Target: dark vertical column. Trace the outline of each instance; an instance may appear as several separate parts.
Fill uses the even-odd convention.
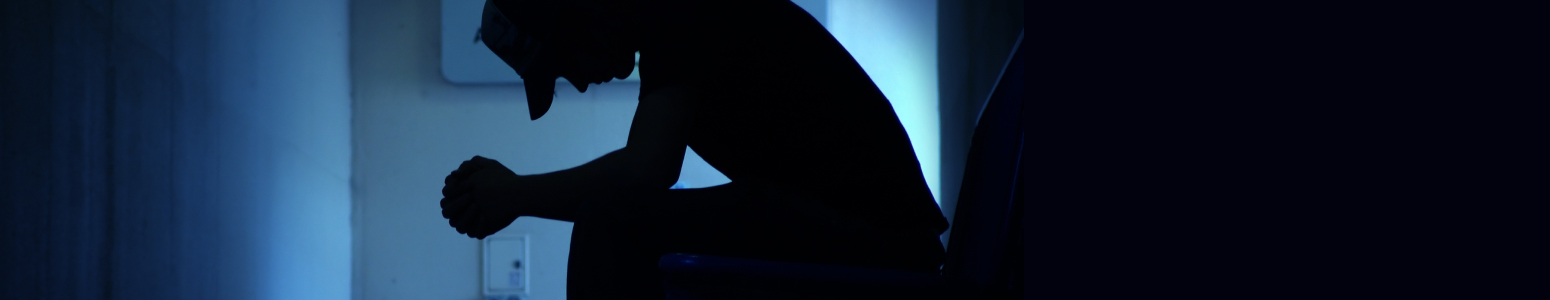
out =
[[[215,299],[214,264],[218,246],[211,235],[214,201],[205,182],[215,172],[207,167],[211,135],[204,75],[208,13],[203,0],[81,0],[37,1],[0,1],[0,106],[0,235],[0,299]]]
[[[0,264],[6,267],[0,275],[0,299],[109,299],[106,271],[108,206],[111,200],[106,192],[108,167],[106,104],[110,103],[107,86],[109,23],[104,1],[5,1],[0,4],[0,62],[0,144],[0,214],[0,230],[4,231]]]
[[[979,111],[988,97],[1018,35],[1024,26],[1024,6],[1021,0],[998,0],[994,1],[938,1],[938,36],[939,110],[941,117],[941,167],[942,209],[951,222],[956,210],[957,199],[962,182],[965,161]],[[950,236],[943,235],[944,244]]]
[[[107,137],[110,98],[108,74],[110,49],[106,41],[111,39],[111,26],[108,1],[55,1],[51,13],[53,25],[51,50],[52,55],[51,98],[53,122],[48,126],[54,130],[51,148],[50,168],[54,174],[49,180],[52,195],[46,200],[50,207],[50,228],[47,232],[49,260],[49,285],[43,288],[54,297],[60,299],[103,299],[109,296],[107,262],[109,211],[111,198],[108,192],[110,158]]]
[[[4,266],[0,299],[36,299],[46,297],[47,276],[46,235],[49,208],[46,200],[51,196],[47,188],[48,178],[53,175],[50,171],[52,117],[48,100],[51,96],[49,76],[52,68],[49,49],[53,27],[48,18],[52,6],[46,1],[0,1],[0,98],[0,155],[0,215],[0,225],[4,238],[0,245],[0,265]]]
[[[109,74],[114,82],[112,111],[113,193],[111,265],[113,298],[156,299],[172,299],[175,276],[171,272],[176,261],[172,256],[173,209],[172,202],[171,158],[172,101],[176,80],[171,72],[172,36],[170,2],[165,0],[136,0],[132,1],[115,1],[112,6],[113,38],[110,42],[113,71]]]
[[[961,190],[962,180],[972,126],[964,117],[967,99],[965,95],[966,61],[965,56],[967,44],[963,33],[966,21],[965,4],[961,1],[938,1],[938,79],[939,83],[940,149],[940,207],[950,224],[954,222],[957,200]],[[951,229],[940,237],[944,245],[948,245]]]
[[[211,126],[214,122],[207,77],[209,34],[209,6],[204,0],[175,0],[171,3],[172,21],[171,70],[176,80],[172,101],[172,140],[171,173],[173,186],[172,197],[172,214],[178,217],[173,222],[173,256],[176,260],[172,271],[176,278],[174,285],[182,299],[222,299],[231,297],[217,294],[217,263],[219,239],[215,231],[217,204],[212,177],[215,172],[214,164],[211,160],[215,135]]]

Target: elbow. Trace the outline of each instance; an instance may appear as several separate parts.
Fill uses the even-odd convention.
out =
[[[627,172],[629,177],[628,181],[632,187],[641,189],[654,190],[667,189],[677,183],[681,171],[683,158],[681,152],[677,155],[648,155],[636,152],[624,156],[630,158],[627,165],[633,166],[631,172]]]
[[[681,170],[681,164],[675,163],[670,166],[662,164],[658,164],[647,169],[642,176],[641,181],[646,189],[655,190],[668,189],[678,182]]]
[[[677,182],[679,175],[676,171],[671,173],[655,170],[648,171],[644,170],[640,172],[635,172],[634,176],[628,180],[631,184],[627,184],[634,189],[647,190],[658,190],[670,188]]]
[[[648,190],[659,190],[669,188],[678,182],[681,166],[681,162],[674,162],[673,164],[657,163],[651,163],[639,164],[634,172],[629,172],[632,177],[627,180],[633,188]]]
[[[647,188],[654,190],[666,189],[670,188],[677,183],[679,175],[676,172],[670,175],[661,174],[652,176],[647,180]]]

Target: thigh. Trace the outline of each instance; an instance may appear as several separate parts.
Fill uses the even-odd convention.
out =
[[[591,218],[580,222],[592,221],[614,229],[614,234],[607,234],[625,245],[656,255],[675,252],[772,260],[806,262],[934,271],[943,256],[941,245],[934,235],[907,235],[877,228],[830,211],[816,200],[784,195],[734,184],[700,189],[669,190],[632,199],[618,199],[597,205]]]
[[[602,199],[586,205],[576,225],[579,229],[609,231],[608,236],[635,239],[633,245],[652,246],[656,251],[681,252],[716,255],[729,255],[749,249],[761,248],[781,244],[771,240],[808,237],[804,233],[822,224],[812,224],[819,220],[792,216],[799,208],[770,200],[736,184],[727,184],[719,186],[697,189],[669,190],[640,194],[630,198]]]

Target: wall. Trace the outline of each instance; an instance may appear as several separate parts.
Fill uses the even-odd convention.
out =
[[[0,227],[5,231],[0,246],[0,299],[342,299],[349,296],[348,81],[345,1],[81,1],[3,1],[0,47],[0,175]]]
[[[252,288],[256,297],[266,299],[346,299],[349,295],[351,250],[349,165],[350,119],[347,0],[223,0],[210,3],[210,81],[215,135],[221,142],[216,150],[222,162],[215,177],[220,190],[229,200],[223,201],[222,218],[239,225],[221,228],[236,236],[254,236],[239,243],[224,243],[221,252],[251,255],[251,261],[241,261],[230,270],[253,278],[232,277],[220,284]]]
[[[357,1],[351,7],[351,62],[355,104],[353,173],[355,220],[355,299],[481,299],[481,242],[456,233],[440,215],[439,200],[444,176],[475,154],[495,159],[519,174],[545,173],[576,166],[624,146],[638,96],[639,83],[607,83],[589,88],[584,95],[562,84],[550,110],[541,120],[529,120],[522,85],[451,85],[440,74],[439,4],[437,0]],[[523,234],[530,235],[530,300],[565,299],[565,274],[571,224],[567,222],[522,217],[497,235]],[[680,180],[694,188],[726,183],[725,178],[691,153]]]
[[[940,129],[938,107],[935,0],[884,1],[880,0],[831,0],[828,4],[828,29],[866,71],[868,75],[889,100],[896,114],[907,131],[927,184],[940,205]]]

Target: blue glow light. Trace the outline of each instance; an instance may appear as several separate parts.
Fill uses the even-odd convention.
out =
[[[940,205],[940,129],[937,61],[936,18],[936,0],[909,0],[891,1],[869,0],[830,0],[828,6],[828,30],[853,56],[890,101],[897,115],[908,133],[928,185]]]

